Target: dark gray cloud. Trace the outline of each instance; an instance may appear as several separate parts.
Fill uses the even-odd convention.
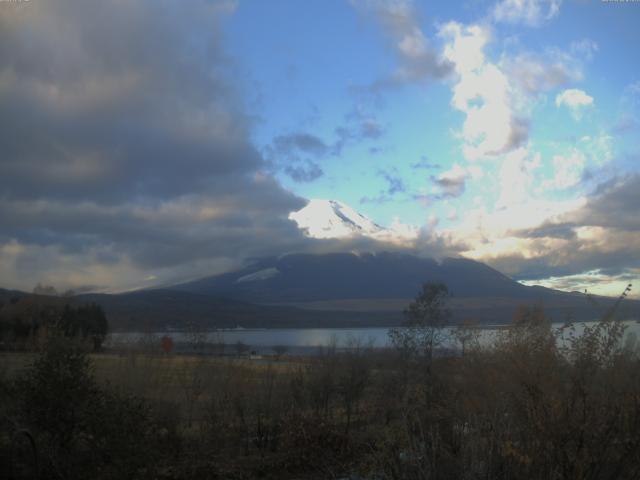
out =
[[[516,233],[516,235],[522,238],[557,238],[561,239],[572,240],[576,238],[576,234],[572,226],[568,225],[546,223],[536,228],[521,230]]]
[[[285,190],[266,173],[268,165],[249,140],[252,126],[234,87],[235,66],[222,47],[219,22],[234,6],[228,1],[194,1],[187,6],[163,1],[122,2],[111,0],[88,2],[61,0],[53,2],[31,2],[0,9],[0,143],[3,148],[0,165],[0,283],[7,285],[29,275],[31,286],[40,280],[39,274],[57,275],[61,285],[83,281],[135,283],[136,279],[117,277],[161,268],[170,277],[175,271],[187,276],[196,264],[209,265],[222,258],[227,263],[251,255],[264,255],[305,248],[306,241],[287,216],[290,211],[301,208],[305,202]],[[323,145],[308,135],[287,140],[305,153],[317,153]]]
[[[525,145],[529,137],[530,121],[520,117],[512,117],[510,123],[510,134],[503,148],[497,152],[490,152],[490,154],[498,154],[507,153],[516,149],[521,146]]]
[[[274,138],[273,143],[274,153],[280,155],[288,156],[292,154],[300,152],[313,155],[320,156],[325,155],[331,148],[320,138],[311,134],[302,132],[278,136]]]
[[[279,135],[273,138],[270,144],[263,148],[264,157],[268,160],[271,171],[276,172],[283,172],[296,182],[310,182],[321,177],[324,173],[318,162],[329,156],[340,156],[345,148],[366,141],[379,139],[385,132],[384,128],[372,117],[365,116],[360,112],[355,110],[346,114],[344,124],[339,126],[334,129],[335,138],[330,143],[311,133],[300,131]]]
[[[638,253],[638,248],[628,248],[617,251],[603,251],[595,249],[587,249],[580,251],[571,251],[574,247],[563,248],[553,252],[549,257],[526,258],[520,255],[503,256],[488,260],[488,264],[517,280],[526,280],[531,281],[542,280],[552,277],[569,276],[594,271],[614,276],[623,275],[633,269],[637,269],[640,265],[632,256]],[[554,261],[549,260],[551,256],[555,257]]]
[[[259,168],[262,159],[247,141],[248,121],[236,107],[234,91],[229,87],[227,60],[221,50],[217,26],[220,4],[197,3],[187,9],[179,9],[167,3],[124,5],[107,1],[97,5],[62,0],[58,2],[40,2],[20,10],[8,8],[0,12],[0,56],[3,60],[2,123],[0,142],[4,147],[0,170],[4,191],[11,196],[31,197],[36,190],[43,198],[90,198],[102,202],[117,202],[131,194],[164,198],[210,189],[210,180],[226,174],[248,173]],[[210,67],[220,70],[212,75]]]
[[[435,196],[436,199],[454,198],[458,197],[464,193],[466,186],[466,177],[453,178],[441,177],[432,177],[433,182],[440,187],[441,193]]]
[[[322,169],[316,163],[309,161],[303,166],[298,165],[296,166],[292,166],[290,165],[285,168],[285,172],[295,181],[301,183],[310,182],[322,176],[324,173]]]
[[[276,136],[263,150],[264,156],[268,161],[272,172],[283,172],[296,182],[301,183],[311,182],[323,176],[324,172],[316,160],[321,160],[333,151],[333,147],[317,136],[306,132],[295,132]]]
[[[449,171],[444,172],[437,176],[431,176],[432,182],[438,186],[439,193],[431,195],[432,200],[440,200],[459,197],[463,194],[466,188],[466,183],[470,175],[468,171],[458,165],[454,165]]]

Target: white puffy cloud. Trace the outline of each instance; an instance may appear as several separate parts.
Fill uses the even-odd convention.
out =
[[[594,104],[594,99],[584,91],[579,89],[566,89],[557,95],[555,99],[555,103],[557,107],[565,106],[570,109],[575,118],[579,119],[581,115],[581,110],[586,107],[590,106]]]
[[[528,136],[528,123],[516,114],[513,103],[512,91],[509,79],[498,65],[487,60],[484,51],[491,38],[490,30],[478,25],[465,26],[456,22],[450,22],[441,27],[439,35],[447,41],[444,50],[444,57],[453,64],[457,78],[453,88],[452,106],[466,115],[461,134],[464,143],[463,152],[467,160],[476,160],[505,153],[521,145]]]
[[[535,170],[539,168],[541,162],[539,153],[532,155],[528,149],[524,147],[520,147],[504,156],[499,172],[500,190],[500,195],[496,204],[497,209],[511,208],[515,206],[524,204],[530,200],[532,188],[534,183],[534,176]]]

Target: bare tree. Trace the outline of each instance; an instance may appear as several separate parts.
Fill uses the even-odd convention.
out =
[[[441,283],[425,283],[415,299],[404,312],[406,320],[402,327],[391,329],[389,335],[394,346],[401,351],[404,357],[424,357],[427,363],[428,371],[431,365],[434,351],[443,341],[445,337],[443,328],[447,323],[451,315],[449,310],[446,306],[450,295],[447,286]]]

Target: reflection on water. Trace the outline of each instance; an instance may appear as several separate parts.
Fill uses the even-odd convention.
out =
[[[206,342],[232,345],[240,342],[257,348],[268,348],[278,345],[283,345],[291,347],[317,347],[335,344],[343,347],[356,340],[361,344],[379,348],[390,346],[388,328],[375,328],[333,328],[299,329],[292,328],[282,329],[255,329],[221,330],[205,333]],[[150,334],[134,333],[113,333],[109,336],[108,343],[112,345],[135,342]],[[505,327],[484,327],[478,329],[478,340],[483,345],[487,345],[493,342],[498,334]],[[634,321],[623,321],[626,327],[625,336],[640,336],[640,324]],[[169,335],[177,342],[189,342],[189,334],[178,332],[156,332],[155,335]],[[452,329],[445,329],[447,340],[443,346],[456,348],[456,343],[452,334]],[[592,325],[596,322],[574,322],[576,334],[580,334],[586,325]],[[554,330],[563,327],[562,323],[552,324]],[[568,338],[568,333],[564,332],[564,337]]]

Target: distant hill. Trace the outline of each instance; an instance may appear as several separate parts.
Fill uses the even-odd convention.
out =
[[[11,301],[13,299],[17,299],[28,294],[24,292],[15,290],[9,290],[0,288],[0,302],[3,303]]]

